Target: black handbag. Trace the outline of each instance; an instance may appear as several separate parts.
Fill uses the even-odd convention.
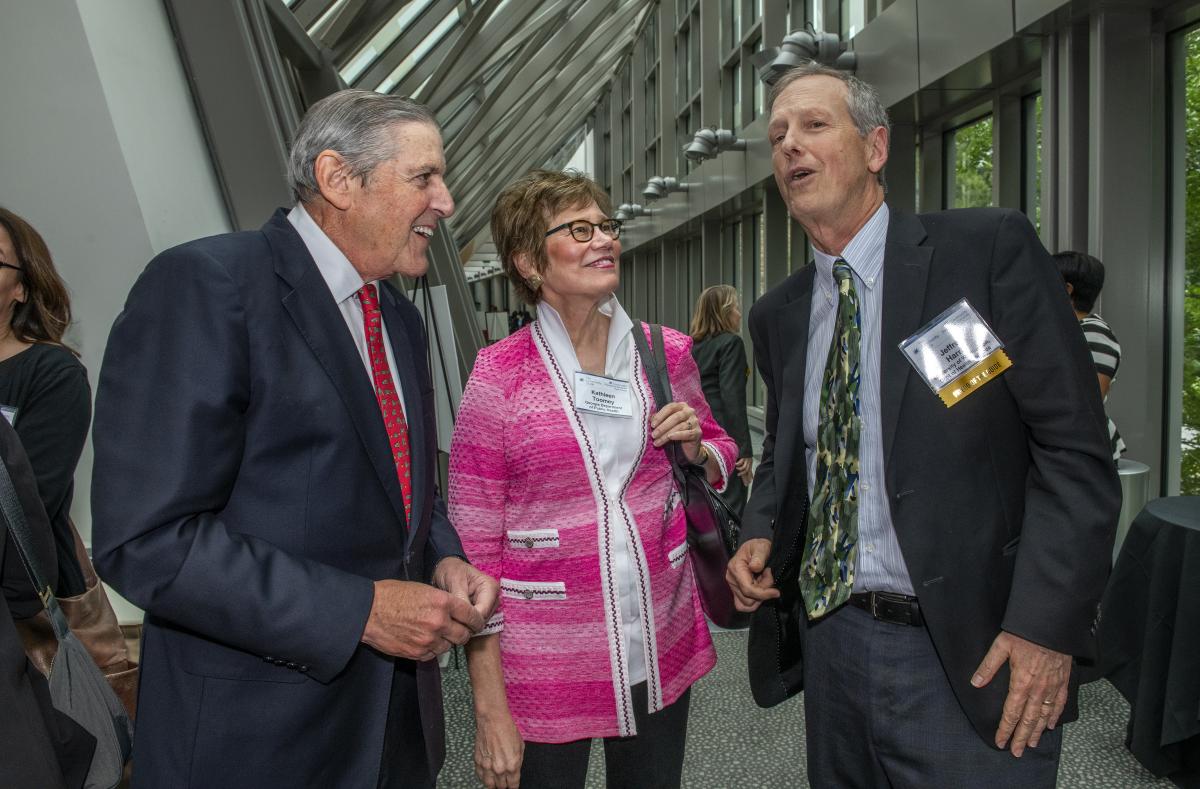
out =
[[[96,742],[85,782],[84,789],[111,789],[122,781],[124,768],[132,752],[132,726],[127,712],[88,651],[70,630],[66,616],[48,585],[38,559],[32,549],[33,541],[17,491],[5,464],[0,461],[0,511],[18,554],[45,608],[59,644],[48,678],[51,701],[55,709],[67,715],[95,738]]]
[[[674,480],[682,501],[686,517],[690,562],[704,612],[713,623],[722,628],[743,628],[749,623],[749,615],[736,610],[732,593],[725,579],[726,566],[736,549],[740,530],[740,520],[708,482],[704,468],[687,460],[677,443],[673,442],[664,447],[672,465]],[[672,402],[672,391],[663,344],[661,325],[649,324],[653,353],[646,343],[644,324],[637,322],[631,332],[638,352],[646,369],[657,410]]]

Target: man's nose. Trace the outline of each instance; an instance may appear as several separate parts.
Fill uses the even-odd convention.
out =
[[[448,218],[454,213],[455,207],[455,203],[444,180],[439,179],[437,193],[431,203],[431,207],[443,218]]]

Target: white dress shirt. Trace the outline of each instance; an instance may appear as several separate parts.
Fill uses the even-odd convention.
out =
[[[633,418],[601,415],[587,411],[578,412],[597,449],[604,485],[609,497],[618,500],[626,478],[636,471],[634,465],[646,440],[647,415],[632,390]],[[622,613],[622,622],[629,660],[630,686],[647,679],[641,619],[633,579],[633,565],[626,530],[616,508],[609,508],[609,527],[615,539],[614,566],[617,579]],[[633,355],[636,351],[631,336],[633,324],[614,295],[599,308],[610,320],[604,373],[606,377],[632,382]],[[537,303],[537,317],[554,359],[573,384],[575,371],[582,371],[572,342],[559,313],[544,301]]]
[[[340,311],[354,341],[374,391],[374,380],[365,331],[362,305],[356,294],[364,284],[361,276],[344,254],[314,221],[301,204],[297,204],[288,214],[288,219],[294,227],[312,256]],[[402,383],[398,376],[390,340],[385,328],[383,345],[392,381],[407,419],[407,409]],[[376,290],[378,299],[378,285],[370,283]]]

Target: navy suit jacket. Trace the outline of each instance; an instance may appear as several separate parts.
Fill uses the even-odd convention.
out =
[[[402,497],[373,385],[330,292],[305,245],[280,209],[262,229],[197,240],[159,254],[140,276],[112,330],[100,376],[94,425],[93,534],[96,566],[105,579],[145,612],[134,785],[150,787],[376,786],[395,661],[359,643],[373,600],[373,579],[427,580],[439,558],[463,553],[435,488],[436,435],[424,331],[418,311],[388,283],[380,283],[381,307],[406,405],[412,453],[412,524],[406,527]],[[439,678],[435,663],[417,666],[422,729],[433,770],[440,766],[444,749]]]
[[[1094,656],[1093,624],[1107,577],[1120,500],[1119,483],[1108,445],[1106,420],[1089,354],[1054,264],[1023,214],[1003,209],[969,209],[913,216],[892,210],[885,248],[880,359],[880,389],[885,477],[893,525],[929,632],[960,704],[980,735],[992,743],[1009,683],[1007,665],[984,690],[970,687],[969,679],[1001,629],[1060,652],[1090,659]],[[777,654],[801,652],[807,624],[796,582],[807,509],[807,473],[802,423],[814,268],[810,263],[759,299],[750,311],[749,326],[767,395],[763,454],[743,520],[742,539],[773,538],[770,565],[782,591],[751,627],[751,669],[773,674],[762,696],[776,702],[799,684],[802,666],[777,665]],[[912,368],[897,345],[965,296],[1005,344],[1013,366],[949,409]],[[1074,686],[1063,721],[1075,717]]]

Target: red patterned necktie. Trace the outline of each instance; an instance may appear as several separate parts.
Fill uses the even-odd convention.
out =
[[[393,382],[383,344],[383,330],[380,308],[374,285],[366,284],[356,294],[362,304],[364,325],[373,381],[378,403],[383,417],[403,497],[406,519],[411,518],[411,502],[412,498],[411,481],[409,432],[399,396]]]

